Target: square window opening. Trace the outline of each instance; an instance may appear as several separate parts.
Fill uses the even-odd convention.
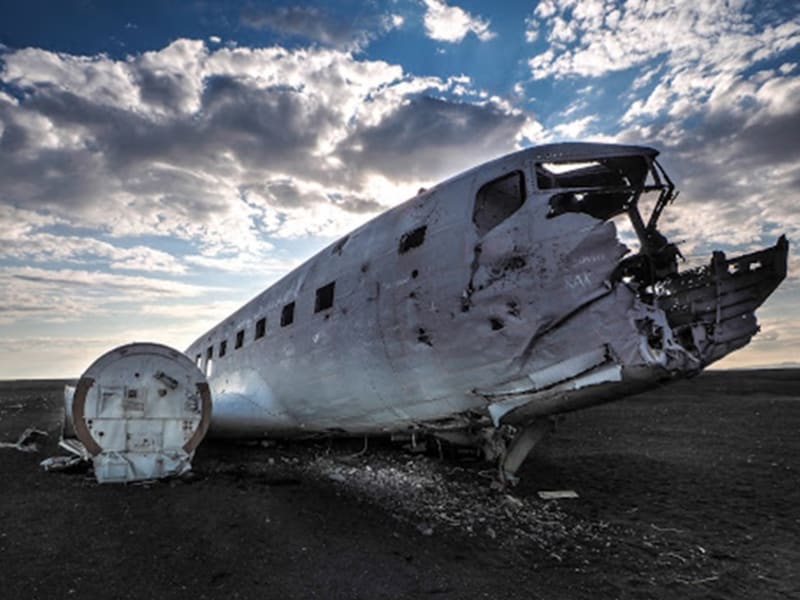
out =
[[[283,307],[281,314],[281,327],[287,326],[293,323],[294,317],[295,302],[291,302]]]
[[[521,171],[515,171],[484,184],[477,193],[472,218],[480,237],[486,234],[512,215],[523,205],[526,195],[524,177]]]
[[[255,339],[259,339],[265,336],[266,328],[266,318],[263,317],[256,322],[255,331]]]
[[[316,313],[331,308],[334,302],[335,282],[332,282],[317,289],[316,292],[314,312]]]
[[[238,349],[242,347],[244,342],[244,337],[245,333],[244,330],[241,330],[236,333],[235,349]]]

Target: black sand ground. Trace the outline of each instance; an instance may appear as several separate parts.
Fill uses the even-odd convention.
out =
[[[570,415],[522,469],[522,483],[509,494],[489,490],[484,465],[408,455],[385,447],[372,448],[362,457],[346,458],[353,446],[319,444],[237,447],[203,443],[194,462],[196,478],[148,485],[98,485],[84,475],[48,474],[38,470],[38,461],[56,452],[62,382],[20,382],[0,384],[0,441],[12,441],[28,425],[48,430],[52,437],[38,455],[0,448],[0,598],[538,598],[800,598],[800,371],[713,372],[646,395]],[[579,499],[545,502],[535,494],[538,490],[577,490]],[[450,498],[445,509],[428,505],[442,498],[440,486]],[[519,518],[530,516],[525,529],[516,529]]]

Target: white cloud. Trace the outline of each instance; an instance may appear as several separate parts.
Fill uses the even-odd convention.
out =
[[[0,327],[3,332],[2,338],[13,337],[13,331],[21,330],[32,336],[56,325],[78,327],[82,332],[99,330],[98,323],[105,321],[109,327],[134,329],[150,320],[138,310],[141,306],[148,303],[199,301],[210,293],[220,291],[215,288],[148,276],[119,275],[106,272],[75,269],[52,269],[24,266],[20,267],[6,267],[0,270]]]
[[[539,36],[539,25],[535,15],[533,15],[525,18],[525,31],[524,33],[526,42],[531,43],[535,42]]]
[[[535,15],[543,19],[549,18],[555,14],[557,10],[556,3],[554,0],[540,0],[540,1],[534,11]]]
[[[548,41],[565,44],[576,39],[577,35],[574,21],[570,20],[569,21],[559,16],[552,18],[550,32],[548,35]]]
[[[590,115],[568,122],[559,124],[553,128],[555,132],[562,140],[577,140],[585,135],[590,125],[598,119],[595,115]]]
[[[453,43],[461,42],[471,31],[482,41],[487,41],[495,37],[495,33],[491,30],[489,21],[472,15],[460,7],[448,5],[444,0],[423,0],[427,8],[424,17],[424,26],[429,37],[435,40]]]
[[[25,206],[30,213],[47,214],[65,224],[97,230],[97,236],[172,236],[223,252],[234,250],[262,258],[270,249],[263,238],[276,232],[264,227],[264,208],[247,202],[246,191],[284,175],[336,192],[323,201],[308,195],[309,210],[284,211],[281,215],[282,232],[314,234],[345,230],[354,222],[353,211],[374,215],[382,206],[369,200],[364,178],[386,167],[393,178],[400,175],[393,165],[376,163],[367,152],[353,154],[358,144],[370,143],[380,152],[389,124],[417,98],[431,91],[461,97],[461,102],[421,103],[438,109],[427,114],[447,136],[432,136],[431,123],[418,118],[405,132],[424,154],[426,143],[444,156],[421,175],[426,181],[465,168],[490,154],[512,149],[525,119],[499,101],[485,102],[466,77],[440,78],[407,76],[398,65],[356,59],[349,53],[330,49],[220,48],[210,52],[200,41],[178,40],[163,49],[117,61],[104,56],[78,57],[33,49],[5,53],[0,77],[5,84],[27,90],[21,102],[11,97],[0,99],[0,122],[4,123],[0,152],[0,205]],[[468,121],[490,136],[465,155],[461,144],[468,131],[457,124]],[[322,229],[309,229],[305,218],[324,213]],[[137,262],[120,260],[116,266],[134,266]]]
[[[800,21],[796,19],[775,27],[767,26],[759,29],[741,7],[728,3],[679,2],[656,10],[650,4],[632,1],[625,2],[618,8],[598,0],[577,3],[568,1],[540,3],[536,14],[541,17],[549,39],[562,42],[575,41],[571,46],[559,46],[558,51],[532,60],[531,67],[535,77],[563,77],[573,75],[597,77],[644,63],[662,55],[674,73],[699,66],[712,71],[738,71],[759,60],[774,56],[800,43]]]

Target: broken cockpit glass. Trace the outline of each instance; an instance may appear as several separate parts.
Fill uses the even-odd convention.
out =
[[[664,207],[674,200],[677,194],[668,176],[654,158],[646,155],[611,157],[588,161],[541,162],[536,164],[537,187],[543,190],[559,190],[550,197],[547,218],[554,218],[567,213],[583,213],[602,220],[608,220],[626,213],[640,244],[640,252],[622,262],[616,276],[633,278],[648,285],[677,272],[677,259],[680,255],[680,251],[657,230],[657,222]],[[649,205],[652,209],[646,224],[641,214],[641,209]]]

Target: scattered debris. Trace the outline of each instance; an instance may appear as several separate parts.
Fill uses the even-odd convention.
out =
[[[561,546],[565,538],[571,537],[567,516],[553,503],[542,503],[534,499],[523,499],[504,492],[498,492],[474,480],[482,474],[468,468],[440,462],[431,457],[419,455],[411,457],[394,453],[386,454],[375,451],[367,456],[355,458],[351,456],[345,461],[329,455],[317,455],[301,468],[317,478],[335,482],[360,497],[366,497],[382,506],[397,519],[413,524],[423,535],[431,535],[439,527],[458,530],[470,536],[486,536],[504,546],[526,540],[542,547]]]
[[[524,560],[529,564],[568,566],[576,572],[590,572],[602,561],[612,560],[631,565],[656,564],[661,570],[660,583],[673,583],[677,576],[693,581],[706,576],[712,568],[713,553],[707,553],[683,533],[650,526],[650,521],[631,528],[625,521],[613,522],[585,514],[588,503],[556,502],[541,499],[535,487],[522,485],[512,493],[508,489],[494,490],[487,483],[496,479],[496,471],[475,463],[437,460],[434,454],[426,455],[402,453],[395,448],[371,442],[368,454],[352,454],[357,442],[351,439],[340,446],[327,439],[326,443],[286,444],[279,442],[271,449],[252,448],[231,462],[227,456],[224,460],[205,459],[203,477],[231,477],[240,489],[260,493],[261,487],[303,482],[309,491],[320,488],[332,490],[347,505],[367,503],[399,523],[423,545],[431,538],[471,543]],[[560,494],[573,490],[546,490]]]
[[[683,530],[675,528],[663,528],[651,523],[651,527],[655,530],[661,532],[666,532],[683,533]]]
[[[89,463],[77,456],[55,456],[46,459],[40,462],[40,466],[44,471],[51,472],[83,472],[87,471],[89,467]]]
[[[567,499],[572,499],[580,497],[575,491],[571,490],[555,490],[553,491],[538,491],[537,494],[540,498],[544,500]]]
[[[521,508],[525,506],[522,500],[507,493],[505,497],[506,502],[515,508]]]
[[[62,438],[59,442],[59,446],[79,458],[86,461],[91,461],[92,457],[84,445],[80,441],[75,438]]]
[[[711,576],[703,578],[692,580],[686,580],[681,578],[675,579],[680,583],[688,585],[700,585],[716,581],[719,579],[719,576]]]
[[[0,448],[10,448],[18,450],[18,451],[30,453],[39,451],[39,444],[44,438],[48,437],[48,433],[39,429],[32,427],[27,427],[19,437],[17,441],[13,443],[5,442],[0,442]]]

